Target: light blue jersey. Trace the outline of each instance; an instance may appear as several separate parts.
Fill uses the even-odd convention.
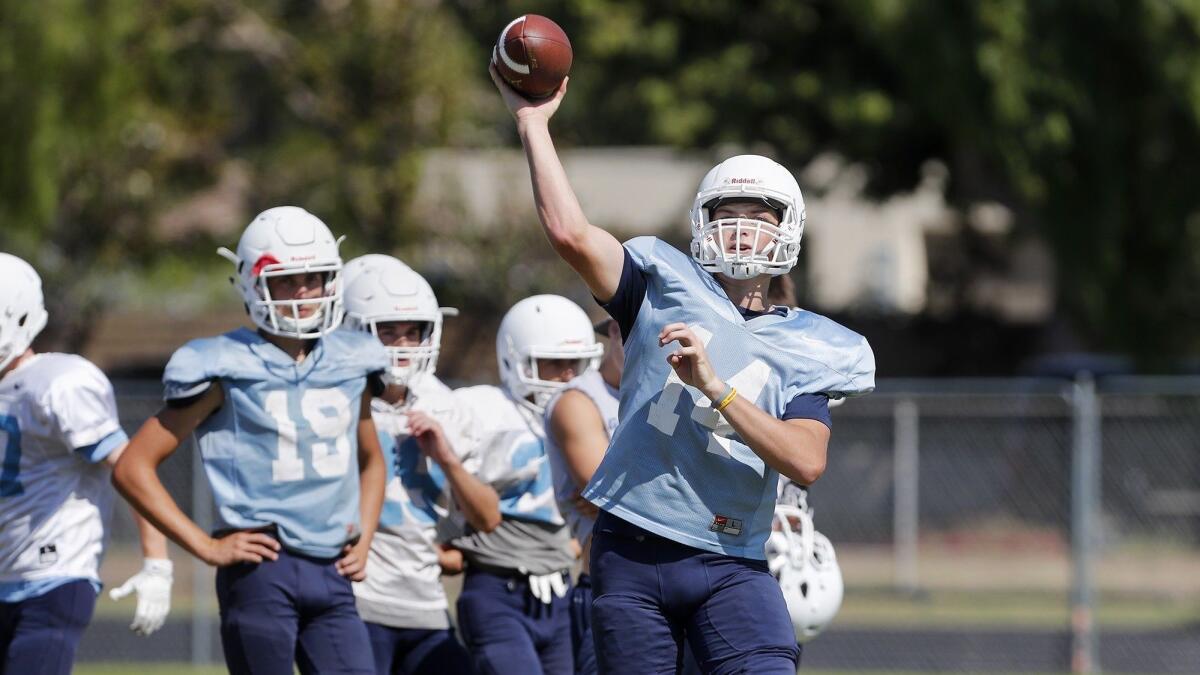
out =
[[[874,358],[865,338],[822,316],[793,308],[784,314],[768,313],[746,321],[715,279],[688,256],[655,237],[639,237],[624,244],[648,286],[632,329],[625,342],[626,374],[621,387],[620,421],[604,458],[583,495],[605,511],[666,538],[701,549],[745,558],[764,559],[763,545],[770,531],[779,474],[765,465],[698,390],[683,384],[665,359],[679,345],[658,346],[658,334],[665,324],[686,322],[704,344],[719,377],[771,415],[781,419],[789,401],[805,392],[838,398],[866,393],[874,388]]]
[[[316,557],[336,557],[345,543],[360,532],[357,427],[362,396],[369,374],[384,370],[390,362],[378,340],[370,334],[340,329],[322,337],[301,363],[253,331],[243,328],[219,336],[190,341],[173,355],[163,375],[167,400],[187,398],[205,390],[213,380],[223,388],[225,401],[219,410],[197,427],[196,436],[218,511],[217,530],[248,529],[276,525],[282,543],[293,551]]]

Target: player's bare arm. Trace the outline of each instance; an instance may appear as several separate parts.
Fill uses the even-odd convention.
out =
[[[722,401],[730,387],[716,375],[702,342],[695,335],[689,327],[681,322],[664,326],[659,336],[659,344],[664,346],[677,341],[681,346],[667,356],[668,361],[683,382],[698,389],[715,404],[726,403],[721,413],[742,439],[764,462],[798,484],[809,485],[816,481],[825,470],[827,448],[830,432],[827,426],[816,420],[779,420],[760,408],[750,399],[735,395],[728,401]]]
[[[361,535],[357,542],[344,548],[342,557],[336,562],[336,568],[340,574],[354,581],[363,581],[366,577],[366,567],[368,552],[378,524],[386,487],[387,468],[371,413],[370,402],[372,397],[369,388],[362,395],[357,429],[360,495]]]
[[[478,531],[493,532],[501,523],[498,495],[494,489],[481,481],[465,469],[451,445],[442,427],[433,417],[422,411],[413,410],[408,415],[410,430],[421,450],[441,467],[451,488],[455,500],[470,525]]]
[[[186,550],[210,565],[224,566],[242,562],[259,562],[276,559],[280,544],[275,538],[260,532],[237,532],[218,538],[211,537],[192,521],[180,508],[162,484],[157,473],[158,466],[175,451],[183,440],[193,433],[197,426],[223,404],[224,396],[221,387],[211,386],[198,400],[183,408],[166,407],[144,423],[125,449],[113,470],[113,483],[126,500],[157,529]]]
[[[600,463],[608,446],[608,437],[604,422],[596,405],[580,390],[568,390],[562,394],[551,415],[549,430],[564,456],[568,470],[577,487],[581,489],[589,482]]]
[[[532,101],[522,96],[505,83],[493,65],[489,67],[490,74],[517,123],[517,128],[529,165],[537,213],[547,236],[555,250],[581,277],[598,300],[606,303],[616,293],[624,262],[624,253],[620,242],[608,232],[589,223],[580,206],[560,161],[549,131],[549,120],[557,110],[566,92],[569,78],[564,80],[554,95],[544,100]]]

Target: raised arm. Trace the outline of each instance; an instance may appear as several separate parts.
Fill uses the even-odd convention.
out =
[[[624,263],[624,254],[620,242],[608,232],[589,223],[580,206],[560,161],[548,128],[549,121],[559,106],[567,90],[566,78],[553,96],[545,100],[534,101],[524,98],[503,81],[493,65],[489,67],[491,76],[516,122],[529,167],[538,217],[553,248],[581,277],[598,301],[608,302],[616,292]]]
[[[197,426],[224,402],[222,387],[211,386],[198,399],[183,407],[167,407],[145,422],[129,443],[114,467],[112,479],[117,489],[128,502],[157,529],[192,554],[210,564],[220,566],[243,562],[260,562],[264,559],[276,560],[280,542],[265,534],[254,532],[238,532],[216,539],[204,532],[183,512],[162,484],[157,474],[157,468]]]

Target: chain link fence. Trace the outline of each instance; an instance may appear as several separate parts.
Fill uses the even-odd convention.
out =
[[[1053,380],[957,381],[882,381],[876,394],[836,407],[827,473],[809,493],[817,527],[834,542],[848,589],[842,609],[829,630],[804,648],[803,667],[837,670],[1060,672],[1094,670],[1137,673],[1200,673],[1200,379],[1122,379],[1075,383]],[[200,664],[221,663],[212,570],[173,547],[176,570],[173,609],[166,628],[149,640],[126,630],[134,608],[132,597],[118,604],[102,597],[80,650],[80,662],[168,661]],[[204,526],[211,521],[211,502],[190,441],[165,463],[159,473],[180,506]],[[119,583],[141,565],[136,533],[126,507],[118,506],[103,575],[108,588]],[[157,383],[118,383],[122,419],[130,434],[159,408]]]

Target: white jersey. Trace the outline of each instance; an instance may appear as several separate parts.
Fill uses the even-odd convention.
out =
[[[103,373],[86,359],[73,355],[51,353],[36,355],[0,380],[0,449],[4,450],[0,491],[0,601],[14,602],[41,594],[64,582],[83,578],[99,585],[98,569],[104,552],[107,527],[115,492],[110,484],[110,467],[102,460],[128,439],[119,425],[112,386]]]
[[[572,536],[582,545],[586,545],[594,524],[594,518],[579,511],[573,502],[582,489],[577,485],[568,468],[562,449],[557,446],[551,433],[547,432],[546,444],[547,454],[551,466],[554,488],[559,507],[571,529]],[[546,406],[544,418],[548,429],[552,414],[563,393],[569,390],[578,390],[589,398],[596,406],[603,422],[607,438],[611,439],[612,434],[618,423],[619,391],[606,383],[598,370],[591,370],[572,379]]]
[[[388,481],[379,526],[369,550],[366,581],[353,585],[360,614],[364,621],[398,628],[441,629],[448,627],[448,602],[439,579],[437,521],[448,517],[450,489],[439,466],[423,454],[409,432],[407,410],[418,410],[427,413],[439,422],[467,471],[474,471],[478,465],[470,413],[457,403],[448,387],[434,376],[419,378],[410,392],[411,400],[401,409],[377,398],[372,401],[373,417],[388,466]]]

